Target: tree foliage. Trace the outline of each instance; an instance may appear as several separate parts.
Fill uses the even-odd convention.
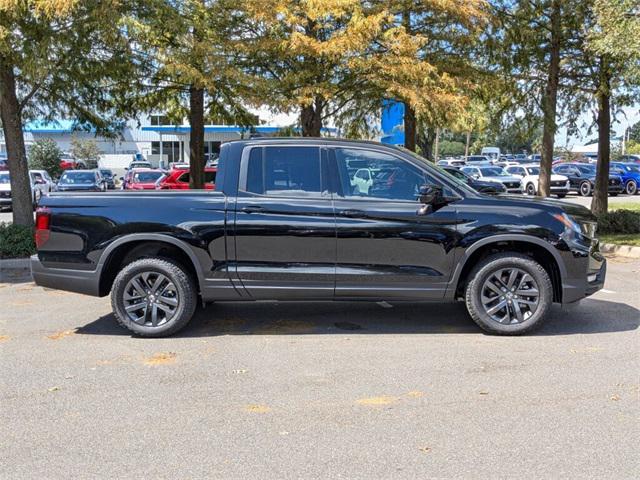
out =
[[[101,153],[96,141],[92,139],[84,139],[74,136],[71,141],[71,146],[70,153],[75,159],[83,162],[87,168],[92,169],[97,168]]]
[[[30,147],[28,157],[28,164],[30,169],[45,170],[54,178],[59,177],[62,172],[60,165],[62,154],[62,152],[55,141],[51,139],[43,139],[37,141]]]

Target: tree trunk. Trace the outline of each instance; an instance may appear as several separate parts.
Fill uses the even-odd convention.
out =
[[[411,107],[409,103],[404,102],[404,147],[411,151],[416,151],[416,121],[415,110]]]
[[[34,223],[32,198],[24,140],[23,134],[20,108],[16,93],[15,77],[13,66],[9,65],[0,56],[0,117],[2,122],[8,158],[8,163],[11,185],[13,220],[14,224],[33,227]]]
[[[313,104],[305,105],[301,105],[300,120],[302,131],[302,137],[321,137],[322,121],[322,115],[324,106],[321,98],[317,97]]]
[[[439,159],[439,154],[440,134],[440,128],[436,128],[435,144],[434,149],[434,164],[435,162],[436,164]]]
[[[423,129],[421,129],[420,133],[416,136],[418,146],[419,146],[421,151],[421,155],[428,160],[433,162],[433,149],[435,141],[435,129],[426,127]]]
[[[549,62],[547,81],[542,101],[543,119],[543,134],[539,182],[537,191],[537,195],[543,197],[548,197],[550,194],[550,185],[552,162],[553,162],[554,140],[557,128],[556,119],[556,114],[560,67],[561,31],[562,12],[561,9],[561,0],[553,0],[551,15],[550,64]]]
[[[591,208],[592,212],[597,215],[608,212],[608,190],[610,163],[610,134],[611,124],[610,101],[610,78],[609,65],[606,58],[601,57],[599,63],[599,74],[600,78],[599,83],[599,88],[597,93],[598,109],[597,123],[598,125],[598,156],[596,169],[597,173]]]
[[[469,132],[466,132],[466,137],[465,152],[464,157],[465,155],[465,162],[469,155],[470,143],[471,135],[471,131],[467,131]]]
[[[189,91],[190,95],[190,110],[189,114],[190,130],[190,168],[189,185],[191,189],[204,189],[204,170],[205,166],[204,153],[204,89],[196,86],[191,86]]]

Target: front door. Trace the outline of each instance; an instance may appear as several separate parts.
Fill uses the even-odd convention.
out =
[[[353,148],[333,148],[330,157],[335,183],[334,206],[336,214],[337,238],[336,297],[367,298],[397,300],[422,299],[426,300],[443,298],[451,273],[456,232],[456,212],[454,202],[432,212],[420,211],[419,190],[423,184],[443,184],[415,163],[401,156],[373,149]],[[367,191],[360,188],[355,173],[364,168],[371,172],[373,180]],[[445,189],[445,195],[455,196],[455,192]]]
[[[333,299],[335,283],[336,235],[334,210],[326,179],[326,151],[317,146],[267,145],[252,147],[244,152],[240,170],[239,191],[236,201],[234,234],[235,268],[237,279],[253,299]]]

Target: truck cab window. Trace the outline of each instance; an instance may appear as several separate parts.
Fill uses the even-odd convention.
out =
[[[322,190],[320,151],[319,147],[268,147],[252,149],[248,161],[246,191],[254,194],[273,196],[321,196]]]

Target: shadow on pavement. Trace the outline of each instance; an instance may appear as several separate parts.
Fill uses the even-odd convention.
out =
[[[483,333],[469,317],[463,304],[396,304],[391,308],[385,308],[375,303],[335,302],[316,303],[306,302],[284,303],[221,303],[198,309],[190,325],[175,336],[180,337],[202,337],[228,335],[284,335],[307,334],[422,334]],[[640,311],[626,304],[586,298],[579,304],[564,308],[554,305],[548,318],[542,328],[533,334],[537,336],[556,335],[589,334],[635,330],[640,326]],[[78,329],[76,334],[99,335],[130,335],[116,323],[113,313],[101,317]]]

